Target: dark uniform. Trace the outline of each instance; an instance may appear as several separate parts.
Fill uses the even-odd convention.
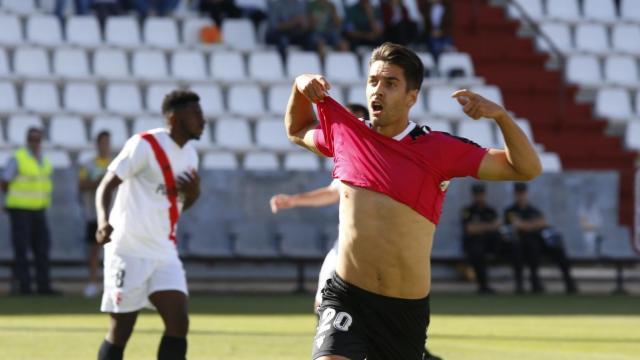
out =
[[[477,234],[469,234],[466,230],[468,224],[475,223],[483,223],[487,224],[494,223],[498,217],[497,211],[487,205],[473,204],[464,208],[461,213],[463,232],[463,248],[469,262],[473,266],[478,284],[478,291],[482,293],[493,292],[488,285],[487,266],[487,255],[492,255],[500,259],[506,260],[510,262],[514,271],[516,291],[518,293],[523,291],[521,252],[517,243],[504,238],[498,230],[492,230]]]

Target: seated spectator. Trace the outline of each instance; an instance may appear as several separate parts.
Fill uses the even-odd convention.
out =
[[[266,18],[264,12],[257,8],[241,7],[237,6],[235,0],[200,0],[199,7],[199,11],[208,15],[214,20],[216,26],[221,27],[222,23],[225,18],[237,18],[246,17],[251,19],[257,29],[261,21]]]
[[[90,11],[93,0],[74,0],[75,14],[80,15],[87,15]],[[65,11],[68,4],[68,0],[55,0],[54,9],[54,14],[62,20],[66,16]]]
[[[529,203],[527,196],[527,184],[517,182],[514,186],[515,198],[515,203],[504,211],[505,223],[513,227],[514,236],[520,241],[525,260],[529,267],[531,285],[533,293],[543,293],[544,289],[538,274],[541,256],[546,253],[560,268],[567,293],[577,293],[577,287],[571,275],[569,261],[565,252],[562,236],[553,228],[549,224],[541,212]]]
[[[585,245],[585,250],[589,253],[595,255],[600,255],[601,251],[602,237],[602,233],[603,217],[602,210],[596,200],[597,195],[590,191],[581,202],[578,208],[578,213],[581,227],[583,234],[583,238]]]
[[[373,47],[379,45],[382,41],[382,37],[383,33],[379,9],[375,9],[369,0],[361,0],[346,9],[345,24],[344,28],[346,37],[353,49],[359,46],[368,46]]]
[[[124,0],[74,0],[75,12],[78,15],[88,15],[93,10],[98,18],[101,27],[103,28],[107,17],[121,14],[123,11],[123,4]],[[65,11],[69,0],[56,0],[54,7],[54,14],[64,21]]]
[[[311,46],[317,50],[321,57],[324,57],[327,45],[341,51],[349,51],[349,45],[347,41],[342,38],[340,31],[342,22],[333,3],[328,0],[314,0],[309,2],[307,9],[310,29],[310,36]]]
[[[385,0],[381,5],[382,14],[384,26],[384,37],[386,41],[407,45],[415,40],[415,36],[417,32],[417,24],[410,19],[408,11],[403,0]]]
[[[175,10],[180,0],[127,0],[130,1],[133,8],[138,14],[141,18],[145,18],[153,13],[158,16],[164,16],[168,15]]]
[[[430,51],[437,62],[441,53],[453,48],[452,29],[452,12],[449,0],[417,0],[419,10],[423,18],[424,24],[425,37]]]
[[[276,45],[284,60],[287,47],[292,44],[308,49],[309,29],[306,13],[305,1],[295,0],[271,0],[268,4],[268,27],[265,41],[269,44]]]
[[[461,218],[463,229],[463,248],[466,255],[475,272],[478,285],[478,294],[491,294],[495,291],[488,285],[487,264],[487,255],[492,255],[499,259],[510,262],[513,268],[515,280],[515,293],[523,293],[523,282],[521,252],[517,243],[503,236],[500,231],[501,226],[496,210],[486,203],[485,194],[485,185],[481,183],[472,184],[473,203],[462,210]]]

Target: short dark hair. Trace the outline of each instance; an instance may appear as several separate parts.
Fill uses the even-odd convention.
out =
[[[183,109],[190,104],[199,102],[200,98],[197,94],[191,91],[183,90],[174,90],[166,95],[163,100],[162,105],[162,113],[166,115],[177,110]]]
[[[106,137],[110,137],[111,135],[111,133],[107,130],[102,130],[97,134],[96,139],[96,141],[100,142],[102,138]]]
[[[369,120],[369,113],[367,107],[364,106],[360,104],[354,103],[350,103],[345,107],[347,107],[349,111],[353,113],[357,112],[361,112],[364,114],[364,118],[365,120]]]
[[[26,136],[28,137],[33,133],[37,133],[42,136],[44,131],[43,130],[42,128],[36,126],[32,126],[28,128],[26,132]]]
[[[369,67],[376,61],[381,61],[398,66],[403,69],[405,78],[407,85],[407,90],[420,90],[424,75],[424,66],[420,58],[410,49],[402,45],[389,42],[386,42],[373,50],[369,62]]]
[[[525,192],[527,191],[528,187],[526,183],[520,182],[516,182],[514,185],[514,190],[516,193]]]

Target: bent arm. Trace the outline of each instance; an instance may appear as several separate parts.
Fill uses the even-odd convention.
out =
[[[122,182],[122,180],[113,172],[109,171],[103,178],[97,188],[95,202],[98,227],[108,224],[109,206],[110,206],[113,193]]]
[[[313,111],[313,102],[321,101],[326,95],[330,87],[329,83],[320,75],[305,74],[297,77],[292,88],[284,118],[286,134],[290,141],[311,151],[319,155],[323,155],[317,148],[314,142],[314,134],[317,123],[315,115]]]

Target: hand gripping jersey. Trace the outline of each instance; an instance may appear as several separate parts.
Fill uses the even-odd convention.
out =
[[[352,185],[361,187],[384,194],[410,207],[437,225],[449,180],[455,177],[477,176],[479,165],[487,150],[466,139],[453,136],[447,133],[432,131],[424,126],[419,132],[412,131],[409,135],[398,141],[375,132],[329,96],[324,101],[317,104],[320,126],[315,132],[314,141],[320,152],[334,159],[333,177]]]

